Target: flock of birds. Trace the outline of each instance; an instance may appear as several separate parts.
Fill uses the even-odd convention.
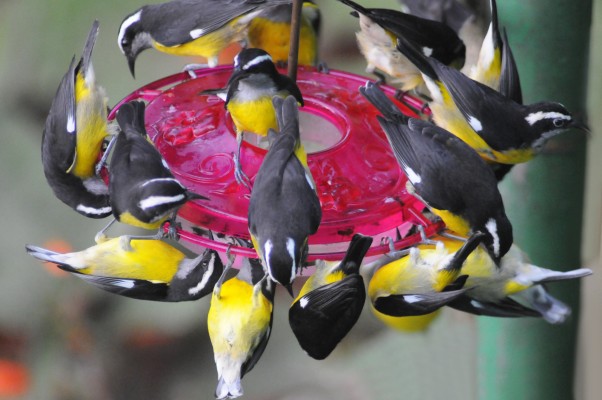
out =
[[[150,47],[166,53],[207,57],[209,68],[216,65],[219,52],[234,41],[247,45],[237,56],[227,87],[203,93],[222,97],[236,130],[239,147],[245,131],[269,137],[270,148],[253,182],[245,175],[239,153],[234,155],[237,181],[251,190],[248,220],[250,240],[232,239],[257,251],[258,259],[244,259],[238,275],[229,278],[234,258],[228,254],[225,266],[217,251],[209,249],[192,259],[163,239],[178,239],[173,223],[167,231],[162,228],[165,221],[175,221],[178,208],[190,200],[211,202],[180,184],[146,134],[144,101],[133,101],[122,105],[116,113],[116,123],[107,121],[107,95],[95,81],[91,58],[99,24],[95,20],[78,63],[74,57],[58,88],[47,119],[42,140],[42,162],[45,176],[57,198],[81,214],[94,219],[112,215],[119,222],[158,232],[154,235],[107,238],[104,228],[95,238],[96,245],[82,251],[63,254],[27,244],[27,252],[107,291],[134,298],[161,301],[191,301],[212,293],[208,324],[218,374],[217,399],[234,398],[243,394],[241,379],[258,362],[270,336],[275,288],[281,284],[295,298],[289,310],[289,323],[303,350],[312,358],[325,359],[356,323],[368,295],[374,313],[396,318],[427,315],[445,306],[480,315],[511,317],[534,316],[559,324],[571,313],[569,307],[549,294],[542,283],[590,275],[589,268],[561,272],[530,265],[527,255],[513,243],[512,226],[506,215],[497,184],[514,164],[528,161],[540,151],[546,140],[571,127],[586,129],[558,102],[523,104],[518,73],[505,32],[499,33],[495,0],[490,1],[492,19],[476,64],[467,75],[457,69],[464,65],[465,45],[454,30],[443,24],[394,10],[366,8],[350,0],[341,0],[359,20],[358,47],[378,79],[358,89],[382,114],[377,118],[408,181],[407,189],[425,203],[432,215],[444,221],[447,230],[410,248],[390,252],[370,262],[362,262],[373,239],[356,232],[343,259],[337,262],[316,261],[315,270],[295,297],[291,284],[305,264],[309,236],[317,231],[321,218],[320,204],[299,131],[299,109],[304,99],[295,82],[275,68],[287,61],[292,7],[290,0],[176,0],[140,8],[125,18],[118,33],[118,46],[126,57],[133,76],[137,54]],[[389,76],[403,91],[414,90],[427,98],[433,121],[406,117],[378,87]],[[317,66],[320,13],[314,2],[305,1],[301,18],[299,64]]]

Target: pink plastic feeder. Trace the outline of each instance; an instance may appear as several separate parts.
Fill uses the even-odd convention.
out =
[[[417,233],[408,234],[412,225],[423,225],[428,236],[442,227],[422,215],[424,205],[406,191],[406,180],[375,117],[379,112],[359,94],[358,88],[366,82],[367,78],[340,71],[320,72],[313,68],[299,67],[297,82],[306,104],[301,110],[301,137],[308,152],[308,164],[315,180],[323,211],[323,218],[318,232],[310,238],[309,259],[340,259],[354,233],[360,233],[377,238],[402,236],[394,245],[399,249],[416,243],[421,239]],[[224,107],[223,101],[216,96],[198,95],[204,90],[224,87],[232,71],[231,65],[216,68],[196,71],[198,77],[191,80],[186,72],[170,76],[143,87],[124,99],[113,111],[126,101],[142,99],[147,101],[146,122],[148,133],[177,178],[192,191],[210,197],[209,201],[188,202],[178,213],[183,226],[179,231],[182,240],[191,246],[226,251],[229,237],[248,239],[247,216],[250,191],[235,181],[233,155],[236,150],[236,137],[231,120]],[[241,155],[243,170],[253,180],[267,151],[262,139],[252,134],[245,134]],[[407,104],[418,110],[422,107],[421,101],[405,95],[402,102],[395,100],[400,109],[409,116],[417,116]],[[253,249],[231,246],[233,254],[249,257],[258,257]],[[368,254],[372,255],[386,252],[389,248],[375,240],[375,245]],[[385,92],[393,97],[395,89],[383,86]],[[209,230],[215,235],[206,235]]]

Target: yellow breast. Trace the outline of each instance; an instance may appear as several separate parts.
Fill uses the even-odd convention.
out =
[[[119,217],[119,221],[126,224],[144,229],[150,230],[154,230],[159,229],[164,222],[170,217],[168,215],[154,222],[147,223],[142,221],[138,219],[129,212],[123,212]]]
[[[227,107],[233,121],[238,132],[251,132],[262,136],[266,136],[270,128],[278,131],[278,126],[275,112],[270,95],[256,100],[241,102],[237,102],[236,100],[232,100],[228,103]]]
[[[290,24],[286,22],[276,22],[263,18],[256,18],[250,23],[248,33],[250,47],[261,48],[268,52],[271,56],[274,62],[284,62],[288,61],[290,37]],[[312,27],[308,24],[306,20],[302,19],[299,43],[298,65],[315,65],[317,61],[317,39]]]

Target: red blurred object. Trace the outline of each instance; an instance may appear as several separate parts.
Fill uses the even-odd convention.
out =
[[[310,237],[309,259],[341,259],[354,232],[377,237],[404,237],[395,242],[395,249],[407,247],[421,240],[418,234],[407,235],[413,225],[422,225],[429,236],[443,226],[433,223],[421,214],[425,206],[406,191],[406,178],[401,170],[375,117],[379,113],[357,90],[368,78],[340,71],[320,72],[312,67],[300,67],[297,82],[306,104],[301,110],[301,137],[308,152],[308,164],[315,180],[323,211],[322,223],[317,233]],[[177,178],[192,191],[207,196],[211,200],[188,203],[178,211],[184,227],[178,231],[182,239],[193,247],[208,247],[222,252],[228,248],[228,241],[201,234],[208,231],[220,236],[248,239],[247,216],[250,192],[235,181],[233,157],[237,145],[235,132],[222,100],[212,95],[199,95],[204,90],[225,87],[232,72],[232,66],[222,66],[217,68],[197,70],[197,79],[190,79],[187,73],[176,74],[150,84],[134,92],[115,107],[109,118],[113,118],[116,110],[125,102],[136,99],[147,100],[146,124],[149,135]],[[260,137],[246,133],[240,154],[243,170],[253,180],[267,151]],[[404,94],[403,102],[393,99],[406,115],[417,117],[412,109],[422,110],[423,102]],[[249,257],[258,257],[253,249],[231,246],[233,254]],[[390,248],[375,240],[376,245],[367,255],[382,254]],[[383,91],[392,97],[396,94],[394,88],[382,86]]]
[[[0,397],[24,396],[27,392],[30,386],[30,375],[28,369],[21,363],[4,359],[0,359]]]

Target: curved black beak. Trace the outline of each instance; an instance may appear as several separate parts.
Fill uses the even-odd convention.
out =
[[[590,128],[582,121],[576,120],[572,120],[570,124],[570,126],[571,128],[578,129],[588,134],[592,133],[591,132]]]
[[[127,57],[128,65],[132,76],[135,80],[135,67],[136,55],[127,54],[126,57]]]
[[[294,298],[295,297],[293,292],[292,283],[291,284],[285,285],[283,285],[292,298]]]

